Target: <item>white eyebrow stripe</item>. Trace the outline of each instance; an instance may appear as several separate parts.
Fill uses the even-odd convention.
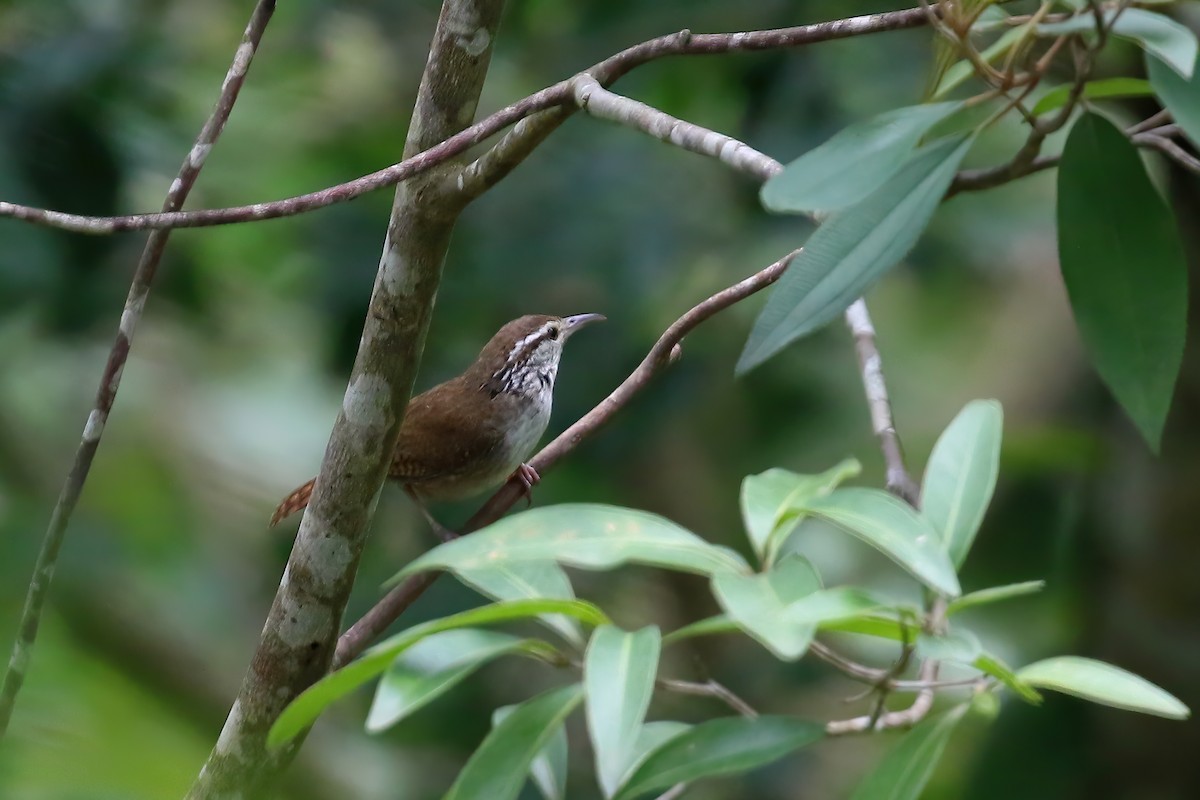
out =
[[[551,321],[543,324],[540,328],[518,341],[514,346],[508,355],[506,361],[511,362],[522,350],[528,344],[548,334],[552,325]]]

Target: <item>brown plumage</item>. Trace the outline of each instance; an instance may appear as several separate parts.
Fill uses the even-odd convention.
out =
[[[564,341],[582,325],[604,318],[592,313],[562,318],[542,315],[524,316],[503,326],[484,347],[473,364],[462,374],[413,398],[407,407],[388,477],[402,484],[420,505],[425,501],[463,500],[499,485],[516,470],[528,487],[538,479],[535,472],[523,464],[544,432],[550,416],[553,387]],[[277,508],[271,519],[271,526],[309,504],[315,478],[294,490]]]

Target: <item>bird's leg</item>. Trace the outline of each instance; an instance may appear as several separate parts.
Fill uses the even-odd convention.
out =
[[[448,542],[458,538],[459,534],[454,531],[449,529],[442,525],[436,520],[420,498],[412,489],[411,487],[406,485],[404,490],[412,500],[433,530],[439,539],[443,542]]]
[[[532,502],[532,490],[533,486],[540,482],[541,478],[537,471],[528,463],[522,463],[515,471],[510,478],[511,481],[515,478],[522,488],[522,493],[527,502],[527,506],[531,506]]]

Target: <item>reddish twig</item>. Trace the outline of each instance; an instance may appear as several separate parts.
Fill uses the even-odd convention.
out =
[[[566,79],[517,101],[456,134],[396,164],[357,179],[307,194],[270,202],[218,209],[102,217],[90,217],[0,202],[0,215],[88,234],[107,234],[119,231],[209,226],[290,216],[352,199],[367,193],[396,184],[459,155],[521,119],[550,108],[574,106],[573,79]],[[606,87],[637,66],[662,57],[674,55],[700,55],[786,48],[868,34],[922,26],[927,21],[921,10],[915,8],[779,29],[731,33],[693,34],[686,30],[637,44],[594,65],[585,71]]]

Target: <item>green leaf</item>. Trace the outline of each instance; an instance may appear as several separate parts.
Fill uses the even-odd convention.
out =
[[[375,733],[385,730],[446,692],[486,663],[502,655],[522,652],[532,655],[552,659],[557,652],[552,646],[535,639],[525,639],[494,631],[466,628],[432,635],[418,642],[400,655],[388,668],[379,682],[365,727],[368,732]]]
[[[1172,213],[1152,186],[1134,147],[1117,127],[1096,113],[1086,113],[1073,126],[1063,152],[1058,177],[1058,246],[1062,272],[1079,331],[1099,374],[1129,414],[1152,449],[1157,452],[1182,358],[1186,330],[1187,296],[1186,263]]]
[[[1191,79],[1185,79],[1158,59],[1148,54],[1146,58],[1147,70],[1150,81],[1163,105],[1170,111],[1175,121],[1194,145],[1200,145],[1200,58],[1195,64]]]
[[[675,721],[651,721],[644,724],[639,732],[633,748],[633,757],[620,782],[622,787],[650,755],[671,740],[691,729],[691,725]]]
[[[1114,34],[1131,40],[1166,63],[1183,78],[1190,79],[1197,55],[1198,47],[1195,35],[1185,26],[1161,14],[1137,8],[1126,8],[1113,23],[1114,9],[1108,9],[1103,14],[1105,25],[1110,25]],[[1044,23],[1037,26],[1039,35],[1054,37],[1068,34],[1091,33],[1095,31],[1095,16],[1087,12],[1060,22]]]
[[[602,611],[591,603],[577,600],[547,600],[514,601],[492,604],[420,624],[387,639],[366,651],[359,659],[325,677],[303,692],[283,710],[269,731],[267,745],[272,748],[284,744],[310,726],[327,706],[384,672],[397,656],[426,637],[444,631],[527,618],[547,613],[563,613],[592,625],[608,624],[608,620]]]
[[[575,684],[544,693],[518,706],[504,717],[490,732],[469,760],[445,796],[445,800],[514,800],[524,785],[533,760],[550,741],[583,697],[582,687]]]
[[[969,78],[974,74],[974,66],[968,59],[962,59],[949,67],[943,76],[934,94],[934,98],[943,96]],[[981,59],[990,64],[1003,55],[1019,41],[1026,32],[1026,28],[1022,26],[1009,29],[994,42],[980,53]]]
[[[641,511],[597,504],[566,504],[533,509],[507,517],[482,530],[435,547],[407,566],[389,582],[394,583],[411,574],[429,569],[474,570],[506,564],[552,560],[562,564],[588,569],[608,569],[631,562],[708,575],[724,572],[749,572],[749,567],[738,554],[727,548],[713,545],[663,517]]]
[[[943,661],[952,661],[964,664],[973,664],[983,651],[982,645],[975,634],[967,630],[955,630],[942,635],[936,635],[922,632],[918,635],[916,643],[916,654],[922,658]]]
[[[1042,695],[1028,683],[1020,678],[1000,659],[985,652],[978,655],[972,665],[981,671],[996,678],[1025,701],[1035,705],[1040,704],[1042,700]]]
[[[772,559],[767,557],[776,552],[783,539],[803,517],[797,508],[810,498],[827,494],[844,481],[859,474],[862,466],[856,459],[847,459],[825,472],[814,475],[800,474],[777,468],[768,470],[758,475],[747,476],[742,482],[740,503],[744,523],[751,543],[759,557],[769,564]]]
[[[1006,600],[1039,592],[1045,587],[1045,580],[1036,580],[987,588],[966,594],[950,602],[947,607],[947,615],[953,615],[967,609],[977,606]]]
[[[912,642],[916,637],[920,627],[915,619],[906,623],[899,618],[875,614],[865,614],[854,617],[830,620],[820,624],[819,629],[824,632],[850,633],[888,639],[901,642]]]
[[[1155,93],[1149,81],[1135,78],[1119,77],[1089,81],[1084,85],[1083,98],[1090,100],[1151,96]],[[1042,96],[1031,110],[1035,117],[1056,110],[1064,106],[1069,98],[1072,86],[1066,84],[1054,88]]]
[[[633,759],[637,756],[636,743],[654,688],[661,643],[658,628],[651,626],[634,633],[627,633],[610,625],[596,628],[587,650],[584,668],[584,682],[587,700],[587,723],[595,754],[597,779],[606,797],[612,797],[617,790]]]
[[[548,560],[503,564],[472,570],[458,570],[456,574],[460,580],[483,594],[496,600],[507,600],[543,598],[574,599],[574,592],[567,574],[557,563]],[[563,615],[546,615],[539,618],[544,624],[557,632],[572,644],[581,647],[585,641],[575,620]]]
[[[627,800],[683,782],[693,782],[702,778],[739,773],[767,764],[799,748],[817,741],[825,735],[821,725],[788,717],[763,716],[755,718],[723,718],[704,722],[670,739],[646,758],[620,790],[616,800]]]
[[[868,591],[851,587],[836,587],[829,589],[817,590],[788,605],[784,610],[784,618],[792,624],[817,626],[830,621],[861,616],[868,612],[888,605],[888,603],[874,596]]]
[[[863,201],[831,216],[810,238],[778,282],[754,326],[736,369],[741,374],[771,357],[793,341],[815,330],[838,316],[886,271],[900,261],[917,242],[953,179],[958,166],[974,139],[958,135],[924,146],[913,153],[896,174]]]
[[[722,614],[700,620],[670,632],[663,636],[663,645],[666,646],[690,638],[701,636],[730,633],[740,630],[739,626],[726,615]]]
[[[1000,404],[994,400],[976,401],[969,402],[940,436],[933,449],[925,473],[921,497],[921,514],[938,534],[952,563],[958,568],[965,560],[990,502],[997,478],[1002,432],[1003,413]]]
[[[858,787],[851,800],[916,800],[931,777],[956,726],[968,708],[966,703],[935,717],[929,719],[909,731],[894,748],[887,753],[875,768]]]
[[[734,622],[778,657],[787,660],[796,660],[808,649],[816,630],[816,624],[790,621],[784,613],[790,604],[820,589],[820,579],[812,565],[801,556],[791,555],[782,560],[766,573],[750,576],[737,575],[728,573],[715,576],[712,581],[713,592],[718,602]]]
[[[786,166],[763,185],[760,194],[761,201],[767,209],[777,213],[796,213],[839,210],[863,200],[893,176],[929,129],[962,106],[962,102],[955,101],[894,109],[867,120],[850,125],[825,142]]]
[[[538,751],[530,765],[529,774],[540,792],[546,800],[565,800],[568,759],[568,740],[565,728],[560,724],[543,747]],[[499,708],[493,713],[492,726],[494,728],[501,724],[519,706],[512,705]]]
[[[1104,705],[1174,719],[1187,719],[1191,712],[1182,702],[1164,690],[1140,677],[1110,664],[1087,658],[1072,656],[1062,656],[1036,662],[1017,671],[1017,676],[1028,684],[1072,695]]]
[[[809,512],[837,525],[879,550],[928,586],[941,594],[954,597],[961,593],[953,565],[942,548],[939,537],[930,524],[906,503],[881,490],[853,487],[838,489],[826,497],[813,499],[806,507]]]

